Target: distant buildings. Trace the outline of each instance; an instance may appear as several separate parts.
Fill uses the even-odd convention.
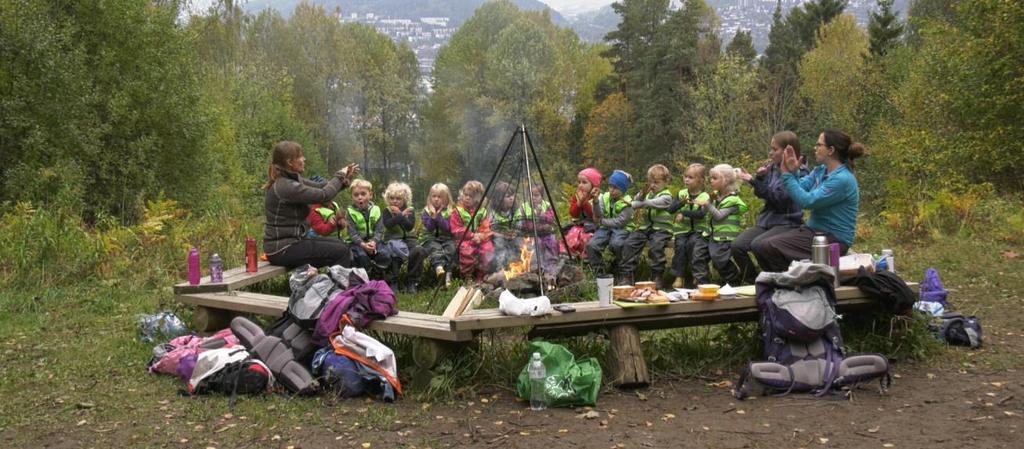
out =
[[[341,22],[356,22],[371,25],[397,42],[407,42],[414,52],[419,62],[420,71],[422,76],[421,84],[428,92],[430,88],[429,81],[437,54],[441,47],[446,44],[457,30],[457,27],[450,26],[450,19],[446,17],[421,17],[416,19],[384,17],[369,13],[362,15],[353,13],[340,17]]]

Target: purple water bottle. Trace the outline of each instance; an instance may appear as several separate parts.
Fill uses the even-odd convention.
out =
[[[210,277],[212,283],[223,283],[223,264],[221,259],[219,255],[215,253],[211,258],[210,263],[210,267],[211,273]]]
[[[199,250],[195,247],[192,247],[188,256],[188,282],[192,285],[199,285],[201,276],[200,259]]]

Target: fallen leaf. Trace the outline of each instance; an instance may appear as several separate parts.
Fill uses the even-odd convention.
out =
[[[490,402],[489,399],[485,398],[481,398],[480,401],[480,402],[485,404]]]
[[[1018,414],[1012,411],[1004,411],[1003,413],[1007,416],[1018,416]]]
[[[87,422],[87,420],[82,420],[78,422],[77,421],[76,426],[81,426],[86,424]]]
[[[884,446],[882,447],[890,448],[895,447],[895,445],[891,443],[886,443],[882,445]]]
[[[567,433],[570,431],[567,429],[560,429],[559,428],[558,433]]]
[[[636,393],[637,398],[641,401],[645,401],[647,400],[647,396],[644,394],[638,391]]]
[[[599,417],[600,417],[600,413],[592,410],[587,412],[576,415],[577,418],[595,419]]]
[[[281,440],[281,436],[276,434],[272,436],[271,440],[273,441],[277,441]]]
[[[825,444],[828,443],[829,439],[828,438],[820,437],[819,436],[819,441],[821,444]]]
[[[663,415],[661,419],[664,421],[668,421],[669,419],[673,419],[677,416],[671,413],[667,413]]]
[[[599,427],[607,427],[608,425],[608,421],[606,420],[601,420],[599,423]]]
[[[872,433],[876,433],[880,430],[880,426],[877,426],[869,429],[867,429],[867,432]]]
[[[645,425],[646,427],[650,427],[653,426],[653,423],[649,421],[645,421]]]
[[[1002,382],[992,382],[989,384],[995,387],[1000,388],[1005,384]]]
[[[1016,251],[1012,250],[1007,250],[1002,252],[1002,256],[1007,259],[1014,259],[1018,257],[1019,255]]]
[[[710,429],[710,428],[706,426],[702,426],[702,430],[707,431],[711,430]]]
[[[518,433],[522,436],[528,436],[531,434],[527,431],[522,431]]]
[[[741,410],[736,410],[736,413],[741,415],[747,413],[744,410],[740,409]]]
[[[730,388],[734,385],[733,384],[730,380],[723,380],[719,382],[715,382],[706,384],[708,386],[714,387],[717,388]]]
[[[492,423],[496,426],[500,426],[504,424],[504,422],[499,420]]]
[[[184,438],[179,441],[179,442],[183,444],[186,443],[188,443],[189,440],[185,438]]]
[[[989,392],[984,394],[988,395],[986,396],[993,397],[994,397],[998,396],[994,393]]]
[[[935,374],[931,373],[927,373],[926,375],[928,379],[933,379],[937,376]]]

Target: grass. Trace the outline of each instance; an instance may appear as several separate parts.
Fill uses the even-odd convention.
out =
[[[58,249],[74,255],[73,244],[50,239],[44,246],[17,249],[18,262],[0,266],[7,280],[0,289],[0,434],[0,438],[11,447],[34,446],[43,441],[75,437],[94,444],[136,442],[143,446],[175,444],[186,438],[196,445],[247,446],[286,445],[291,438],[301,438],[301,426],[333,427],[341,437],[352,438],[368,429],[400,429],[403,422],[432,420],[429,404],[457,400],[496,390],[514,391],[515,379],[527,358],[528,342],[522,330],[486,331],[471,345],[443,361],[426,384],[408,382],[414,372],[411,355],[413,341],[409,337],[379,334],[378,338],[396,350],[408,397],[425,405],[404,416],[391,407],[371,401],[341,400],[332,397],[292,398],[280,395],[241,399],[230,412],[223,396],[179,398],[180,382],[172,377],[148,375],[144,369],[153,345],[137,340],[136,318],[169,306],[188,321],[190,310],[176,306],[168,286],[181,274],[172,268],[183,238],[171,236],[162,242],[146,236],[118,248],[135,262],[118,262],[121,271],[83,275],[72,273],[46,278],[58,281],[50,287],[26,278],[21,269],[32,275],[68,268],[83,269],[80,264],[60,265],[60,258],[45,258],[52,267],[32,266],[33,251]],[[938,267],[956,311],[991,318],[1006,310],[1020,310],[1024,278],[1021,259],[1003,257],[1001,252],[1013,246],[994,239],[978,239],[964,233],[924,242],[901,240],[872,226],[855,249],[878,251],[884,246],[894,248],[902,276],[919,282],[926,267]],[[656,379],[677,378],[722,379],[758,355],[756,325],[748,323],[643,332],[642,341],[646,359]],[[944,350],[927,330],[927,321],[876,316],[847,319],[842,330],[852,351],[881,352],[900,362],[933,361],[943,352],[970,369],[1001,370],[1020,366],[1014,356],[996,349],[980,353]],[[401,310],[440,313],[457,286],[440,290],[432,305],[433,289],[398,297]],[[603,362],[608,345],[604,335],[592,335],[552,340],[567,346],[578,358],[594,357]],[[260,284],[260,290],[286,295],[287,283],[282,278]],[[226,245],[236,244],[205,227],[195,235]],[[152,273],[142,264],[145,244],[155,244]],[[89,259],[111,267],[110,257],[90,249]],[[287,427],[281,422],[303,423]],[[7,233],[8,243],[17,240]]]

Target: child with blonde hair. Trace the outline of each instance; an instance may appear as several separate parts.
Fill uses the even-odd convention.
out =
[[[673,202],[674,197],[667,185],[670,178],[670,170],[662,164],[655,164],[648,169],[645,187],[631,204],[635,214],[639,219],[624,244],[620,284],[633,283],[633,274],[644,247],[648,246],[648,253],[653,279],[659,289],[663,288],[663,272],[665,265],[665,249],[673,234],[673,214],[668,211]]]
[[[350,186],[352,198],[352,203],[347,209],[348,221],[345,239],[351,246],[354,266],[363,268],[370,272],[376,277],[380,277],[390,266],[390,262],[387,252],[381,250],[384,232],[384,227],[381,208],[372,202],[373,192],[372,184],[364,179],[355,179]]]
[[[694,250],[699,241],[703,239],[703,232],[707,229],[706,212],[703,207],[696,205],[697,201],[707,202],[710,198],[708,193],[704,192],[705,178],[705,167],[697,162],[688,166],[684,173],[684,188],[679,191],[677,199],[668,211],[675,214],[674,241],[674,252],[671,265],[672,272],[676,278],[673,288],[694,287],[693,279],[706,278],[709,267],[707,263],[695,264],[693,260]]]
[[[494,251],[492,241],[491,220],[482,204],[485,191],[483,184],[475,180],[469,180],[459,191],[459,202],[451,216],[450,225],[451,232],[458,242],[458,250],[461,275],[468,281],[482,281],[484,276],[490,272]]]
[[[421,215],[421,219],[425,231],[422,235],[423,247],[429,256],[431,266],[437,278],[447,280],[449,271],[453,267],[456,251],[450,224],[453,208],[453,200],[449,187],[443,183],[436,183],[430,188],[428,200]]]
[[[732,258],[731,243],[742,231],[742,218],[749,208],[738,194],[740,183],[739,175],[740,171],[727,164],[719,164],[710,170],[710,186],[713,191],[709,200],[698,199],[694,202],[708,213],[708,227],[703,233],[704,239],[698,243],[694,250],[694,264],[711,262],[726,283],[735,286],[741,283],[740,273]],[[712,282],[708,273],[697,278],[697,284]]]
[[[398,290],[399,284],[399,277],[403,264],[407,264],[405,284],[401,290],[407,293],[414,294],[422,272],[425,253],[414,233],[416,222],[415,211],[411,204],[412,193],[410,188],[407,184],[399,182],[392,182],[385,190],[385,199],[387,203],[387,208],[383,210],[382,219],[385,229],[384,238],[384,251],[389,254],[390,266],[387,273],[387,280],[393,290]]]

